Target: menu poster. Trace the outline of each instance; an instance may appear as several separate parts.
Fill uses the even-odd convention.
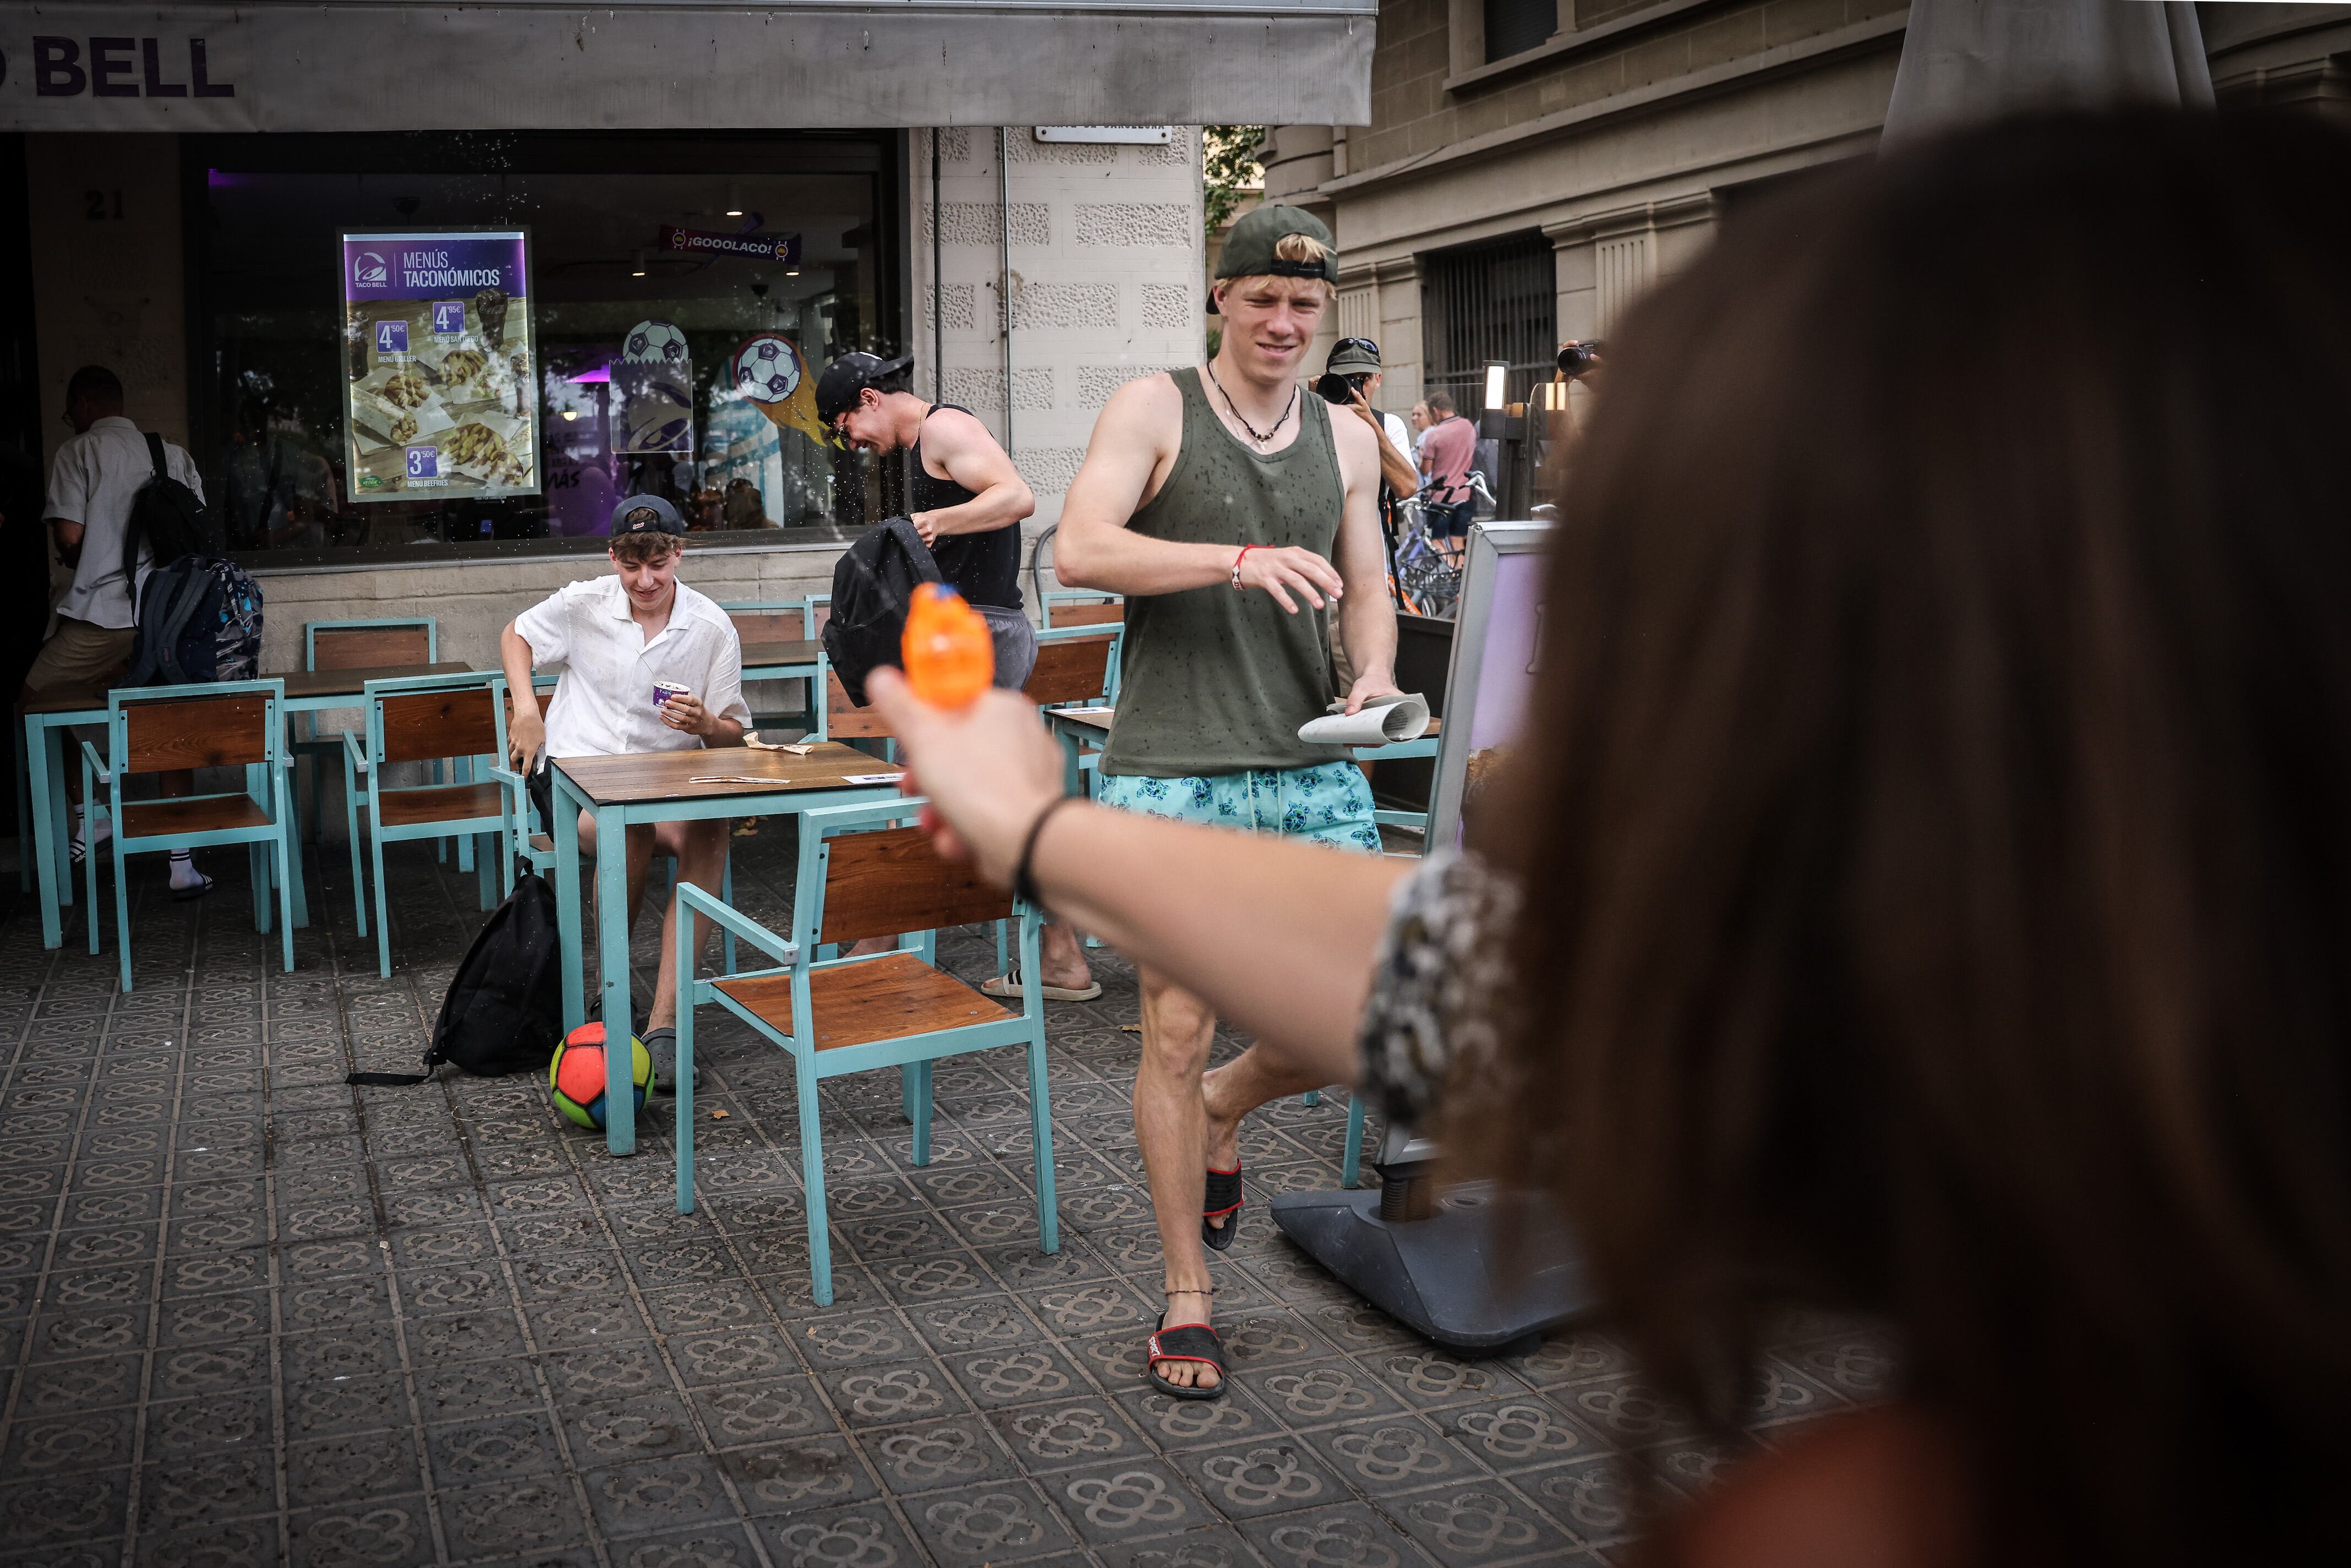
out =
[[[445,230],[428,232],[340,232],[347,367],[346,433],[350,496],[353,502],[487,497],[537,494],[542,489],[538,390],[528,289],[528,233],[520,230]]]

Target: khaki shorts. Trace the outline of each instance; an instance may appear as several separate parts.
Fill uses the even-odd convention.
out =
[[[131,657],[135,635],[134,628],[110,629],[60,615],[57,632],[43,644],[26,678],[25,685],[38,693],[67,686],[101,686],[106,677]]]

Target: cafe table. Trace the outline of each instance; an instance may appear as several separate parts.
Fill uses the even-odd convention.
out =
[[[93,687],[63,687],[37,694],[21,710],[27,789],[19,792],[19,846],[30,836],[29,871],[39,888],[44,947],[56,948],[62,945],[61,904],[72,902],[71,880],[57,864],[70,836],[62,747],[56,738],[72,726],[105,723],[109,691]],[[380,679],[470,673],[473,666],[461,661],[432,664],[266,674],[261,678],[284,682],[286,715],[361,706],[366,682]],[[290,862],[297,926],[308,925],[307,900],[298,858]]]
[[[800,679],[808,681],[808,712],[812,723],[804,739],[824,740],[828,734],[828,688],[825,676],[830,664],[820,640],[746,643],[741,646],[743,682]]]
[[[553,758],[550,768],[564,1026],[567,1034],[586,1021],[580,812],[590,814],[599,845],[617,844],[631,825],[753,816],[773,816],[896,798],[903,770],[841,743],[819,741],[806,752],[745,747],[695,748],[629,755]],[[599,853],[596,862],[601,1014],[607,1020],[630,1020],[632,1028],[625,854]],[[621,1156],[635,1152],[635,1108],[631,1079],[632,1052],[607,1051],[607,1150]]]

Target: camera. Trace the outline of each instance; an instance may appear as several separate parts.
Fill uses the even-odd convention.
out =
[[[1343,406],[1352,404],[1354,395],[1370,377],[1370,372],[1344,373],[1325,371],[1315,382],[1313,390],[1328,402]]]
[[[1570,377],[1580,375],[1593,369],[1598,361],[1603,343],[1600,339],[1566,342],[1560,347],[1556,361],[1558,370]]]

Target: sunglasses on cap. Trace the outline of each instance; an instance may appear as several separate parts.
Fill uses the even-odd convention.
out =
[[[1374,340],[1363,337],[1348,337],[1338,340],[1333,345],[1330,357],[1336,358],[1346,354],[1353,350],[1359,350],[1371,356],[1376,361],[1380,352],[1378,344]]]

